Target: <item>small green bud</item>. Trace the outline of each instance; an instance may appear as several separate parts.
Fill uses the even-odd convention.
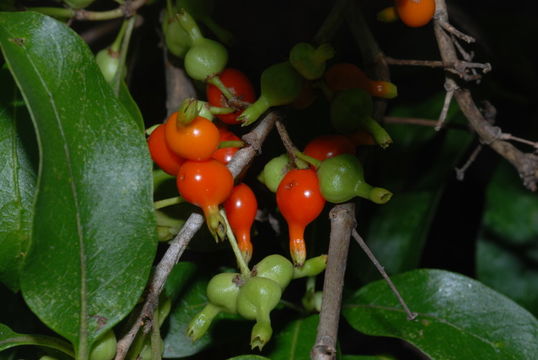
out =
[[[301,267],[294,267],[293,272],[293,278],[295,279],[304,277],[315,276],[319,274],[325,270],[327,262],[327,255],[322,255],[308,259]]]

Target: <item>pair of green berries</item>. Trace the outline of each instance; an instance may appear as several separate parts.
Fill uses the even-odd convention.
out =
[[[191,321],[187,329],[187,335],[194,341],[198,339],[205,334],[214,318],[221,312],[240,315],[245,319],[257,321],[251,330],[251,348],[262,348],[270,339],[272,335],[270,312],[276,307],[280,300],[283,292],[293,279],[317,275],[325,269],[327,256],[323,255],[307,260],[303,266],[299,268],[294,267],[291,262],[281,255],[275,254],[267,257],[260,261],[247,276],[236,273],[220,273],[213,277],[208,284],[207,289],[208,304]]]
[[[341,154],[322,161],[317,169],[320,191],[324,199],[332,203],[341,203],[346,202],[357,196],[371,201],[378,204],[383,204],[389,201],[392,196],[391,192],[383,188],[373,186],[367,183],[364,178],[364,170],[362,164],[354,155],[348,154]],[[270,160],[257,178],[269,188],[272,192],[276,192],[281,181],[285,175],[290,169],[290,160],[288,154],[283,154]]]

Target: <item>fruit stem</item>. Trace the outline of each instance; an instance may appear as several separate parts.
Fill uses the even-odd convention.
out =
[[[122,23],[122,30],[125,25],[125,28],[122,35],[121,46],[119,53],[119,63],[117,71],[113,79],[113,89],[116,96],[119,96],[120,86],[123,80],[123,76],[125,68],[127,54],[131,36],[134,28],[135,23],[137,16],[133,16]],[[120,29],[120,34],[122,31]]]
[[[231,107],[224,107],[208,106],[208,108],[211,114],[216,115],[224,115],[233,113],[237,110]]]
[[[295,267],[294,269],[293,278],[296,279],[311,276],[309,277],[315,276],[325,270],[327,262],[327,255],[321,255],[316,257],[308,259],[302,267]]]
[[[242,126],[247,126],[251,124],[257,120],[271,105],[266,97],[262,94],[255,102],[247,107],[241,115],[236,119],[242,123],[241,127]]]
[[[240,148],[245,146],[245,142],[244,142],[240,140],[231,140],[229,141],[223,141],[219,143],[218,147],[219,149],[224,148]]]
[[[175,197],[173,197],[164,199],[157,201],[154,202],[154,209],[157,210],[166,207],[182,203],[185,202],[183,198],[179,196]]]
[[[299,151],[296,151],[294,154],[296,157],[306,162],[311,165],[317,169],[320,165],[321,163],[322,162],[317,159],[307,155]]]
[[[213,85],[217,87],[228,100],[231,100],[234,96],[232,92],[224,85],[218,75],[210,76],[207,80],[208,83]]]
[[[168,16],[171,17],[174,13],[174,7],[171,0],[166,0],[166,7],[168,12]]]
[[[155,169],[157,170],[153,170],[153,184],[154,190],[158,188],[164,181],[175,178],[173,176],[166,173],[160,169]]]
[[[359,119],[360,126],[369,132],[370,132],[377,144],[383,148],[387,148],[392,142],[392,140],[390,136],[382,126],[375,120],[369,116],[364,116]]]
[[[241,251],[238,246],[237,242],[230,225],[226,216],[225,211],[221,208],[220,213],[224,220],[226,227],[226,235],[229,241],[233,251],[236,258],[237,264],[239,268],[242,275],[247,278],[249,277],[251,272],[243,256]]]
[[[176,16],[180,24],[188,34],[193,44],[195,44],[204,38],[199,27],[196,22],[192,17],[186,10],[182,8],[177,12]]]
[[[123,22],[117,36],[116,37],[113,43],[111,44],[110,49],[115,52],[119,52],[126,30],[128,21],[123,21]]]

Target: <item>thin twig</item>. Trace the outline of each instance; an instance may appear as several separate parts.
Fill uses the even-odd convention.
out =
[[[470,125],[480,138],[481,142],[489,146],[500,155],[510,162],[517,169],[524,185],[530,190],[535,192],[538,188],[538,155],[531,153],[524,153],[508,142],[502,139],[502,133],[486,119],[474,101],[469,90],[461,88],[455,91],[454,96],[460,108],[468,120]],[[448,14],[445,0],[436,0],[436,14],[434,24],[435,35],[443,62],[453,62],[459,60],[457,56],[457,51],[450,35],[445,31],[448,20]],[[456,86],[455,81],[451,78],[447,77],[446,81]]]
[[[534,142],[529,140],[514,136],[511,134],[507,133],[503,133],[500,135],[500,139],[504,140],[517,142],[525,144],[530,146],[536,149],[538,149],[538,142]]]
[[[464,61],[460,60],[450,63],[437,60],[424,60],[402,59],[396,59],[385,56],[385,60],[389,65],[408,66],[417,66],[435,68],[443,68],[456,74],[465,80],[470,78],[474,79],[481,76],[476,71],[478,68],[484,74],[492,70],[491,63],[485,63],[473,62],[469,60]],[[466,74],[467,70],[471,70],[472,75]]]
[[[342,24],[344,17],[344,13],[347,8],[349,0],[336,0],[333,4],[330,12],[325,19],[323,24],[320,27],[313,39],[313,42],[317,44],[327,43],[333,38],[336,32]]]
[[[369,248],[363,239],[354,228],[352,234],[353,237],[357,242],[361,248],[366,254],[381,275],[383,277],[403,308],[407,315],[407,320],[414,320],[417,316],[417,314],[411,311],[407,305],[405,301],[382,266],[374,255]]]
[[[324,279],[322,304],[317,331],[316,341],[311,351],[311,359],[316,360],[330,360],[335,358],[336,352],[336,347],[341,306],[342,293],[351,233],[355,225],[355,206],[351,203],[337,205],[331,209],[329,215],[331,222],[331,227],[327,266]]]
[[[457,90],[457,86],[455,86],[455,83],[451,82],[445,82],[444,86],[446,91],[443,106],[436,124],[435,129],[437,131],[439,131],[443,126],[446,121],[446,120],[448,113],[454,94],[455,90]]]
[[[279,134],[281,140],[287,152],[289,157],[292,164],[296,164],[297,158],[296,160],[296,155],[295,155],[298,150],[293,143],[284,125],[281,121],[277,121],[276,124],[276,128]]]
[[[456,175],[456,179],[459,181],[463,181],[464,179],[465,173],[470,166],[476,159],[478,155],[481,151],[483,147],[483,145],[482,144],[478,144],[471,154],[468,159],[463,166],[459,168],[455,168]]]
[[[177,235],[170,243],[169,247],[160,261],[153,271],[151,278],[148,284],[148,290],[145,298],[143,307],[128,333],[124,337],[118,341],[117,350],[115,360],[123,360],[141,327],[144,333],[149,333],[153,324],[152,318],[153,314],[157,307],[158,299],[168,276],[182,255],[190,240],[201,227],[204,223],[204,218],[199,214],[193,213],[189,217]],[[228,165],[228,166],[234,177],[238,175],[244,167],[246,167],[257,153],[256,149],[261,148],[261,144],[265,139],[279,116],[274,112],[269,112],[250,133],[244,136],[251,141],[248,146],[238,151]]]

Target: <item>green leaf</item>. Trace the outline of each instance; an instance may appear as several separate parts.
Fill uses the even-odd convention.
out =
[[[377,356],[359,355],[344,355],[341,360],[395,360],[395,358],[391,356],[387,356],[381,355]]]
[[[231,358],[227,359],[229,360],[274,360],[269,358],[257,355],[242,355]]]
[[[132,97],[130,92],[126,84],[123,81],[120,86],[118,98],[120,102],[124,105],[126,109],[130,114],[133,119],[135,119],[139,127],[142,132],[145,130],[145,126],[143,118],[138,106]]]
[[[536,265],[538,261],[538,201],[536,195],[524,188],[515,170],[506,162],[501,162],[487,188],[485,208],[482,227],[478,241],[476,255],[477,276],[479,280],[498,291],[508,296],[526,308],[534,314],[538,316],[538,269]]]
[[[512,359],[535,359],[538,352],[538,321],[528,312],[509,299],[476,281],[461,275],[440,270],[428,270],[420,269],[396,276],[393,280],[411,309],[418,314],[417,320],[408,321],[404,312],[384,281],[377,281],[364,287],[346,301],[343,307],[343,314],[347,321],[357,330],[369,335],[386,336],[400,338],[414,345],[432,359],[454,360],[469,359],[507,360]]]
[[[75,356],[69,343],[65,342],[64,340],[48,336],[19,334],[13,331],[8,327],[3,324],[0,324],[0,352],[10,348],[23,345],[33,345],[46,347],[58,350],[70,356]]]
[[[395,143],[376,159],[376,164],[382,164],[380,179],[376,186],[385,187],[394,192],[394,196],[387,204],[374,206],[369,226],[362,229],[359,221],[359,232],[364,234],[369,246],[389,273],[396,274],[412,269],[418,266],[424,244],[446,183],[449,177],[454,175],[453,169],[471,142],[473,137],[468,131],[455,128],[436,133],[433,128],[408,124],[391,124],[386,126]],[[402,117],[437,118],[442,107],[444,95],[439,94],[418,105],[414,104],[395,108],[390,115]],[[365,284],[381,277],[358,246],[351,246],[350,272]],[[450,108],[446,121],[452,125],[466,121],[455,104]],[[359,219],[364,218],[361,214],[359,209]]]
[[[251,328],[250,322],[243,321],[238,315],[225,314],[221,313],[216,317],[207,333],[194,343],[187,335],[186,330],[188,325],[194,316],[203,309],[207,302],[206,291],[207,285],[212,275],[209,274],[189,263],[178,263],[168,278],[165,290],[167,295],[174,299],[169,319],[169,328],[164,340],[164,358],[182,358],[196,354],[212,346],[239,340],[248,344],[250,337],[249,333]]]
[[[288,323],[285,328],[275,333],[273,339],[268,343],[267,348],[268,351],[267,356],[273,360],[309,360],[311,351],[316,339],[317,327],[319,320],[319,315],[315,314],[308,317],[299,319]]]
[[[0,173],[0,208],[2,216],[0,218],[0,281],[14,291],[19,291],[19,278],[25,256],[29,248],[33,213],[33,202],[36,184],[37,162],[37,149],[35,135],[29,115],[8,70],[4,67],[0,71],[0,126],[0,162],[2,166]]]
[[[32,250],[29,254],[21,278],[21,286],[26,302],[44,323],[73,343],[78,357],[85,360],[95,339],[122,319],[135,305],[145,286],[156,249],[155,223],[152,205],[151,163],[145,140],[136,122],[114,96],[112,90],[101,75],[86,44],[67,26],[46,16],[30,12],[0,13],[0,43],[4,56],[28,107],[37,133],[41,158],[32,239]]]

